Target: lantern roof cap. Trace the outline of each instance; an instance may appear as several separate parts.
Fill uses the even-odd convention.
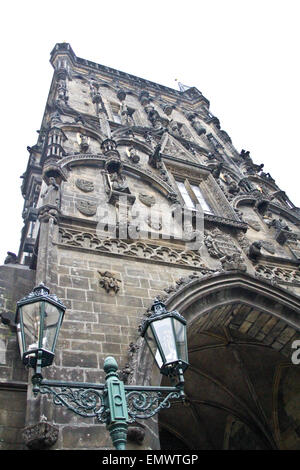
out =
[[[17,302],[17,307],[19,307],[25,304],[32,303],[38,301],[44,300],[54,304],[61,308],[61,309],[66,310],[66,306],[63,303],[57,296],[56,294],[50,294],[50,289],[42,282],[37,286],[27,295],[21,299]]]
[[[163,319],[164,318],[168,317],[172,317],[177,319],[183,323],[186,324],[186,320],[185,319],[177,310],[168,311],[166,308],[165,304],[157,297],[156,297],[150,310],[152,313],[145,319],[143,321],[139,328],[141,336],[145,336],[144,335],[149,324],[154,321]]]

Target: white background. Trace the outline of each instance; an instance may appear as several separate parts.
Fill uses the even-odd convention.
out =
[[[237,150],[248,149],[255,164],[265,163],[264,170],[270,174],[296,205],[300,207],[299,179],[300,155],[298,138],[300,98],[299,85],[299,1],[253,0],[154,0],[150,2],[133,0],[121,1],[86,0],[12,1],[1,6],[1,147],[1,220],[0,263],[3,263],[7,251],[18,252],[22,223],[23,200],[20,191],[21,175],[26,169],[28,154],[26,147],[35,144],[43,115],[53,71],[49,62],[50,52],[57,42],[69,42],[77,56],[177,89],[176,79],[187,85],[197,87],[211,103],[211,112],[219,118],[222,127],[230,136]]]

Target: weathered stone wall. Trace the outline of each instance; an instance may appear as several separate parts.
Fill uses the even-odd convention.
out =
[[[21,361],[16,335],[15,329],[12,324],[16,310],[16,302],[33,289],[35,281],[35,272],[24,266],[8,264],[0,267],[1,313],[8,312],[9,316],[5,316],[0,324],[0,450],[23,449],[25,445],[21,435],[25,424],[27,380],[28,373]]]

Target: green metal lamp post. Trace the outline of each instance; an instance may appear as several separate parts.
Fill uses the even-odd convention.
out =
[[[183,374],[188,366],[186,335],[186,320],[176,311],[168,312],[164,304],[156,299],[151,309],[152,313],[144,322],[141,328],[141,334],[145,339],[162,374],[168,376],[174,385],[170,387],[136,386],[125,385],[118,377],[117,371],[118,367],[116,360],[112,357],[106,357],[104,364],[104,370],[106,374],[105,384],[73,382],[67,382],[43,379],[42,368],[51,365],[53,361],[55,347],[66,308],[56,295],[51,294],[48,288],[44,284],[40,284],[27,296],[17,303],[16,321],[20,351],[23,363],[35,370],[32,379],[34,395],[43,394],[51,396],[55,405],[64,406],[71,411],[83,417],[96,418],[101,423],[105,423],[110,434],[114,447],[118,450],[126,450],[128,424],[133,423],[137,419],[146,419],[152,417],[162,409],[171,407],[171,400],[184,400],[184,383]]]

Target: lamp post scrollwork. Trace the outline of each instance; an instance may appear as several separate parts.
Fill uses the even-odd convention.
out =
[[[66,308],[58,298],[50,292],[46,286],[41,284],[27,296],[17,303],[16,320],[20,350],[23,363],[35,370],[32,379],[34,395],[46,395],[51,398],[54,405],[64,407],[76,414],[85,418],[96,418],[99,423],[105,424],[110,434],[114,447],[118,450],[125,450],[126,446],[128,425],[139,419],[147,419],[153,417],[161,410],[170,407],[173,400],[184,400],[184,386],[183,373],[188,366],[185,327],[187,322],[177,311],[169,312],[161,301],[155,300],[151,309],[152,313],[142,326],[141,331],[162,374],[168,376],[174,385],[169,387],[126,385],[118,377],[118,366],[116,360],[112,357],[106,357],[104,364],[104,370],[106,375],[104,384],[49,380],[43,378],[42,369],[52,364],[54,357],[54,350]]]

